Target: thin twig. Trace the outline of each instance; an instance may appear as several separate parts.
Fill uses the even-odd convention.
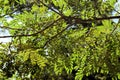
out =
[[[41,3],[46,7],[50,9],[54,12],[61,16],[61,17],[64,16],[58,9],[54,8],[54,9],[51,7],[47,5],[40,0],[38,0],[40,1],[35,3],[37,3],[37,5],[40,5],[38,3],[41,2],[39,3]]]
[[[0,26],[0,28],[5,29],[17,30],[21,30],[23,29],[17,28],[13,28],[5,26]]]
[[[112,31],[111,34],[113,34],[117,28],[119,24],[120,20],[118,22]]]
[[[120,12],[115,9],[113,10],[118,13],[119,15],[120,13]]]
[[[53,36],[45,42],[44,47],[43,45],[43,49],[48,43],[59,35],[61,34],[71,26],[75,23],[71,23],[73,24],[68,24],[67,27],[66,27],[61,31],[57,33],[57,34]]]

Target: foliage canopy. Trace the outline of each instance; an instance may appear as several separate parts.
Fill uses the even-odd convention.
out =
[[[12,79],[20,80],[24,80],[28,79],[33,80],[73,80],[95,80],[93,79],[100,80],[107,80],[116,79],[114,80],[120,79],[120,37],[119,10],[120,10],[119,5],[116,4],[117,0],[0,0],[0,21],[1,25],[0,27],[2,31],[8,30],[10,34],[9,36],[0,36],[0,38],[6,38],[11,37],[11,41],[6,43],[0,43],[0,79],[7,79],[14,80]],[[112,20],[114,19],[118,19],[118,22]],[[7,20],[12,19],[9,21]]]

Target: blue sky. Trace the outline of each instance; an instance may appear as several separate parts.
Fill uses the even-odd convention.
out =
[[[9,30],[4,30],[0,29],[0,36],[3,36],[10,35],[8,31]],[[0,43],[3,42],[4,43],[12,41],[11,40],[11,38],[0,38]],[[12,20],[13,19],[9,18],[7,20],[8,22]],[[2,23],[0,23],[0,26],[2,26]]]
[[[0,36],[10,35],[8,34],[10,33],[6,30],[4,30],[4,31],[0,29]],[[12,40],[9,38],[0,38],[0,42],[6,43],[4,42],[10,42]]]
[[[115,8],[120,14],[120,0],[118,0],[119,1],[115,4]],[[113,19],[113,21],[117,23],[119,19]],[[113,14],[114,17],[117,12],[114,11]]]

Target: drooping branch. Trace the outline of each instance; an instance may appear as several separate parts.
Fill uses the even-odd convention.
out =
[[[43,29],[35,33],[31,34],[26,34],[18,35],[6,36],[0,36],[0,38],[4,38],[15,37],[24,37],[35,36],[43,32],[47,29],[53,25],[61,19],[63,18],[58,18],[58,19],[51,23]]]

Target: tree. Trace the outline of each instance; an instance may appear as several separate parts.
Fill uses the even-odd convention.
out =
[[[3,31],[8,30],[10,34],[9,36],[0,36],[0,38],[11,38],[11,42],[5,43],[0,43],[0,79],[13,79],[22,80],[27,79],[34,80],[32,79],[39,80],[64,80],[62,79],[69,80],[103,80],[120,79],[120,44],[119,21],[115,23],[112,19],[120,19],[119,13],[119,9],[115,8],[114,6],[117,1],[115,0],[0,0],[0,20],[2,25],[0,27]],[[11,17],[12,21],[6,21]],[[114,16],[113,12],[117,13]]]

